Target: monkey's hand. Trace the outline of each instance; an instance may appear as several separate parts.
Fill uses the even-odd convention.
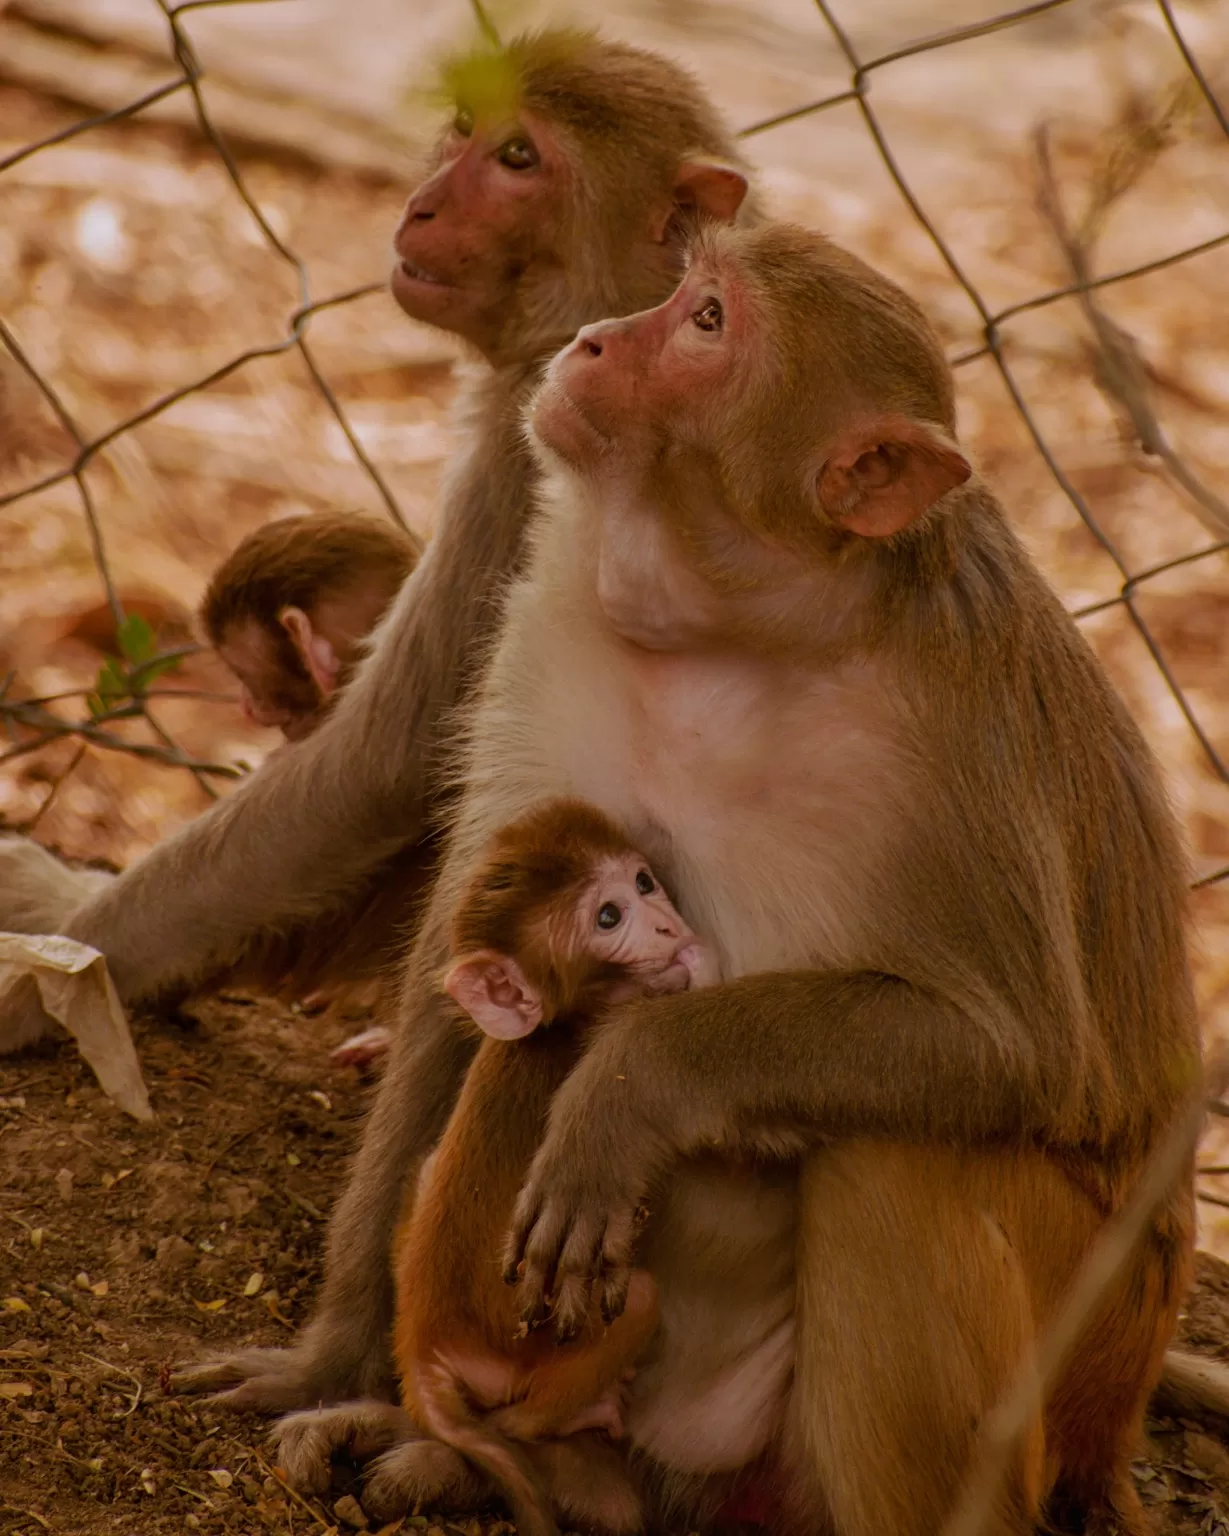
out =
[[[637,1210],[654,1172],[671,1150],[622,1062],[635,1021],[635,1004],[603,1025],[600,1034],[554,1099],[545,1137],[518,1198],[505,1255],[504,1281],[520,1286],[521,1316],[533,1327],[553,1313],[558,1338],[565,1342],[581,1332],[590,1316],[593,1291],[598,1290],[603,1318],[609,1323],[623,1312],[627,1299]]]

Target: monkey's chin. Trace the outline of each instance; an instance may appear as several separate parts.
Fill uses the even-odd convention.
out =
[[[609,439],[594,425],[568,392],[553,379],[548,380],[532,402],[529,415],[529,425],[535,437],[546,448],[570,466],[581,469],[601,458],[612,446]]]
[[[390,277],[390,290],[399,307],[412,318],[424,320],[452,330],[448,323],[448,311],[455,301],[458,292],[454,285],[429,277],[403,262],[394,267]]]

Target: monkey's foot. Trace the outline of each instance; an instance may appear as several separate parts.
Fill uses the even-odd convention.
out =
[[[225,1407],[276,1414],[325,1404],[375,1398],[385,1384],[379,1361],[361,1359],[356,1369],[355,1360],[303,1344],[291,1349],[253,1349],[220,1356],[181,1368],[171,1375],[170,1390],[179,1395],[211,1394],[211,1400]]]
[[[270,1432],[270,1439],[289,1486],[299,1491],[322,1497],[329,1489],[333,1459],[342,1453],[360,1463],[414,1436],[414,1423],[403,1409],[385,1401],[366,1399],[331,1407],[294,1412],[279,1421]]]
[[[382,1523],[401,1518],[416,1504],[437,1505],[456,1510],[470,1511],[490,1495],[490,1488],[478,1472],[455,1450],[441,1442],[419,1438],[394,1445],[374,1462],[363,1483],[361,1503],[366,1514]]]

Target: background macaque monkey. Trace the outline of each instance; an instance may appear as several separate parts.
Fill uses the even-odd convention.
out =
[[[273,521],[247,535],[213,574],[201,607],[201,623],[213,647],[240,683],[244,712],[254,724],[279,728],[288,741],[298,741],[316,729],[363,654],[365,641],[418,561],[419,547],[414,539],[388,522],[348,514],[319,513]],[[370,905],[361,914],[369,928],[405,923],[432,860],[425,849],[421,861],[401,859],[400,879],[393,875],[373,897],[385,910],[377,914]],[[329,988],[311,992],[307,966],[274,941],[250,957],[248,973],[284,993],[306,993],[306,1004],[327,1000]],[[389,1028],[376,1025],[348,1038],[331,1055],[340,1065],[369,1066],[387,1053]],[[357,962],[346,963],[335,944],[320,944],[334,970],[352,979],[380,963],[368,939]],[[329,972],[316,967],[310,977],[327,982]],[[367,990],[378,999],[380,982],[371,982]]]
[[[317,727],[337,690],[347,681],[360,657],[365,640],[419,560],[418,543],[392,524],[354,515],[319,513],[274,521],[249,533],[214,572],[201,606],[201,622],[211,644],[240,683],[244,712],[254,724],[280,729],[288,741],[299,740]]]
[[[657,1322],[653,1281],[641,1270],[630,1274],[624,1311],[606,1330],[595,1306],[578,1324],[579,1342],[562,1348],[548,1331],[525,1332],[515,1293],[502,1281],[496,1263],[517,1192],[531,1161],[553,1094],[576,1061],[581,1030],[617,998],[681,990],[717,979],[710,960],[641,857],[606,816],[581,802],[551,801],[499,832],[487,848],[452,918],[450,963],[442,986],[486,1034],[439,1147],[429,1161],[397,1245],[398,1286],[394,1346],[404,1405],[420,1427],[473,1460],[508,1498],[523,1536],[545,1536],[556,1529],[538,1475],[518,1443],[600,1429],[622,1436],[622,1389]],[[621,1500],[612,1502],[608,1489],[586,1523],[622,1530],[639,1528],[638,1501],[629,1483]],[[373,1495],[383,1480],[377,1463]]]
[[[30,884],[42,909],[51,890],[62,906],[53,927],[102,950],[125,1002],[168,1002],[234,967],[278,934],[277,960],[328,961],[327,981],[369,969],[373,950],[382,961],[404,918],[399,860],[418,870],[417,848],[440,812],[443,745],[484,659],[499,612],[497,595],[518,565],[538,472],[523,435],[522,410],[546,360],[586,322],[663,299],[678,279],[684,224],[695,213],[733,219],[748,189],[739,151],[694,79],[668,60],[584,31],[546,30],[451,63],[444,83],[455,104],[429,173],[409,201],[395,236],[394,297],[409,314],[464,336],[488,366],[469,385],[464,415],[473,428],[446,491],[435,538],[393,605],[374,648],[317,731],[268,762],[222,802],[176,833],[100,893],[68,878],[58,891],[29,843],[0,844],[0,929],[30,931]],[[253,1395],[270,1406],[316,1400],[360,1384],[340,1358],[366,1354],[367,1312],[347,1305],[365,1337],[352,1349],[332,1323],[283,1366],[291,1375]],[[13,1048],[46,1027],[46,1020],[0,1017],[0,1049]]]
[[[634,1259],[656,1283],[661,1323],[629,1389],[626,1425],[659,1519],[711,1530],[726,1496],[760,1494],[773,1532],[930,1536],[942,1528],[978,1451],[981,1423],[1022,1369],[1092,1244],[1199,1077],[1199,1045],[1184,945],[1184,863],[1153,760],[1082,637],[1027,557],[995,498],[956,444],[952,376],[931,326],[898,287],[815,233],[774,225],[703,234],[675,296],[646,313],[585,328],[550,367],[530,419],[548,474],[529,561],[507,596],[503,630],[470,725],[464,792],[405,990],[402,1032],[335,1228],[325,1316],[381,1300],[348,1258],[377,1218],[390,1234],[403,1181],[434,1145],[465,1068],[453,1021],[426,984],[444,957],[448,918],[494,831],[553,794],[584,797],[625,827],[720,958],[724,985],[611,1006],[559,1090],[518,1204],[505,1260],[523,1263],[522,1314],[573,1331],[598,1299],[614,1315],[627,1291],[637,1207],[650,1200]],[[1194,1212],[1188,1175],[1132,1254],[1015,1453],[988,1526],[998,1536],[1031,1536],[1052,1491],[1084,1509],[1088,1531],[1148,1530],[1128,1467],[1190,1268]],[[457,1483],[448,1448],[426,1441],[398,1448],[406,1484],[422,1499]]]

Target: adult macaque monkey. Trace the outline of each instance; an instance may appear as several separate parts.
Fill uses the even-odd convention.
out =
[[[635,1260],[657,1283],[662,1325],[632,1384],[626,1423],[659,1513],[707,1528],[731,1496],[777,1532],[935,1536],[977,1455],[981,1421],[1023,1368],[1094,1240],[1199,1075],[1199,1047],[1183,937],[1184,865],[1152,758],[1089,650],[955,442],[952,377],[930,325],[897,287],[814,233],[775,226],[703,236],[677,294],[651,312],[586,328],[551,367],[530,418],[549,472],[527,570],[510,590],[503,631],[471,723],[465,794],[420,940],[404,1028],[414,1047],[394,1059],[334,1233],[324,1312],[336,1321],[386,1300],[374,1281],[402,1176],[433,1144],[465,1055],[426,978],[441,956],[442,927],[488,836],[544,796],[575,795],[597,804],[642,848],[734,981],[614,1008],[557,1096],[515,1216],[506,1259],[529,1321],[551,1312],[564,1335],[585,1319],[595,1290],[609,1316],[626,1298],[637,1207],[651,1211]],[[1189,1175],[1154,1221],[1014,1456],[986,1530],[1030,1536],[1051,1492],[1084,1506],[1089,1531],[1148,1530],[1128,1469],[1189,1270],[1194,1217]],[[414,1497],[454,1494],[462,1478],[448,1448],[425,1441],[406,1478]]]
[[[747,188],[732,141],[692,77],[665,59],[582,32],[546,31],[452,64],[444,75],[455,108],[431,173],[410,199],[397,232],[392,292],[407,313],[464,336],[487,364],[469,387],[470,442],[449,483],[437,533],[379,631],[374,650],[325,722],[306,740],[266,764],[233,794],[163,843],[99,894],[47,875],[47,856],[30,844],[0,843],[0,929],[30,931],[32,904],[44,929],[53,897],[61,906],[54,927],[103,951],[120,994],[129,1002],[174,998],[237,962],[254,942],[336,912],[368,912],[383,863],[418,842],[438,805],[439,746],[454,707],[464,698],[497,616],[496,594],[518,562],[537,473],[523,431],[522,410],[546,360],[586,322],[660,301],[678,281],[685,215],[736,216]],[[9,1015],[0,1019],[0,1050],[34,1037],[47,1021]]]

